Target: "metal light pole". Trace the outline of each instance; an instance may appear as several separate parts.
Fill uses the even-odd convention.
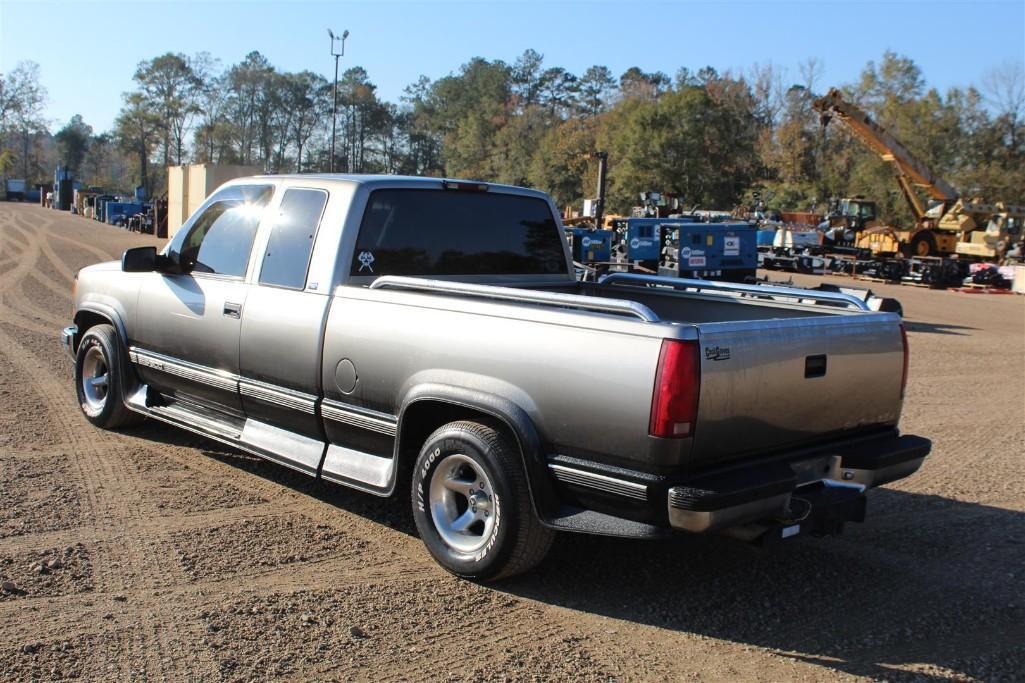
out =
[[[344,56],[345,41],[350,33],[346,29],[340,37],[336,37],[332,30],[328,28],[328,33],[331,40],[331,53],[335,60],[334,82],[333,89],[332,130],[331,142],[330,163],[330,172],[335,172],[335,153],[336,131],[337,105],[337,84],[338,78],[339,58]],[[341,47],[340,52],[335,53],[335,43],[340,41]]]

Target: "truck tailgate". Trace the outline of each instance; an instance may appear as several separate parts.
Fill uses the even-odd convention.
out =
[[[691,464],[700,467],[805,444],[827,437],[897,423],[900,414],[904,349],[899,317],[891,313],[832,314],[803,318],[700,324],[701,366],[701,388]]]

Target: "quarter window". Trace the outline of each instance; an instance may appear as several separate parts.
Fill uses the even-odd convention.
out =
[[[259,283],[298,289],[304,288],[316,233],[328,196],[325,191],[306,189],[287,189],[282,199],[279,212],[271,232],[263,259]]]

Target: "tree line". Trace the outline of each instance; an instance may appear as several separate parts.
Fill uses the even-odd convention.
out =
[[[475,57],[447,76],[432,80],[423,76],[406,88],[398,102],[383,101],[363,67],[345,69],[338,80],[338,131],[334,167],[339,172],[405,174],[460,177],[537,187],[550,193],[560,206],[578,208],[582,198],[594,196],[597,170],[592,151],[609,151],[609,208],[627,211],[640,192],[654,190],[681,195],[687,204],[727,210],[759,193],[774,209],[821,209],[830,197],[860,195],[878,200],[884,218],[898,222],[910,220],[890,168],[837,124],[824,128],[811,103],[832,84],[822,83],[822,64],[809,58],[792,73],[771,64],[756,65],[743,72],[680,68],[674,75],[632,67],[618,76],[599,64],[579,74],[546,64],[542,54],[528,49],[512,63]],[[72,168],[85,183],[123,190],[139,183],[161,194],[168,165],[196,162],[258,165],[267,173],[328,171],[334,84],[312,71],[286,72],[275,68],[264,55],[254,52],[224,69],[208,54],[166,54],[140,62],[112,130],[98,134],[77,115],[50,136],[44,116],[46,93],[38,84],[38,66],[22,62],[0,80],[0,174],[44,179],[56,161]],[[969,196],[1025,204],[1025,78],[1018,62],[992,68],[980,84],[941,92],[928,87],[920,68],[909,58],[888,51],[841,88],[925,162]]]

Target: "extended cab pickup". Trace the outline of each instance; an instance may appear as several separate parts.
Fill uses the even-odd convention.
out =
[[[484,183],[381,176],[256,176],[230,182],[216,191],[158,253],[152,246],[129,249],[120,261],[86,267],[78,274],[73,319],[62,339],[75,361],[75,385],[83,413],[97,426],[112,429],[144,416],[179,426],[322,479],[378,495],[409,495],[417,528],[434,559],[457,575],[485,581],[527,570],[543,558],[557,530],[657,539],[676,531],[726,533],[748,540],[771,541],[806,532],[830,533],[864,517],[866,490],[914,473],[930,450],[929,440],[897,432],[907,375],[907,341],[899,315],[869,311],[859,299],[839,293],[620,274],[578,283],[555,207],[543,192]]]

